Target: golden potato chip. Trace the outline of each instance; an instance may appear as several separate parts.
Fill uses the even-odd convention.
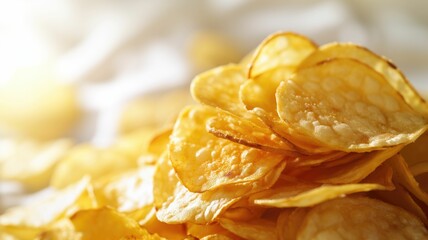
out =
[[[395,90],[400,93],[400,94],[409,105],[416,110],[426,116],[428,116],[428,106],[426,102],[409,82],[401,71],[391,62],[387,59],[378,55],[363,47],[355,45],[351,43],[331,43],[320,47],[317,51],[314,52],[302,62],[299,68],[305,68],[311,66],[329,59],[340,58],[348,58],[355,59],[369,66],[382,75]]]
[[[160,240],[165,238],[160,237],[157,235],[152,235],[146,230],[140,227],[136,221],[130,218],[128,218],[123,214],[119,213],[112,208],[105,207],[98,209],[82,210],[78,212],[71,217],[71,220],[76,230],[82,234],[81,240],[105,240],[109,239],[113,240],[118,239],[141,239]]]
[[[226,218],[222,218],[218,221],[222,227],[226,229],[240,237],[245,238],[243,239],[258,240],[273,239],[277,239],[275,223],[273,222],[262,219],[258,219],[249,221],[234,221]]]
[[[328,200],[340,197],[354,193],[362,192],[366,192],[376,190],[386,190],[386,187],[382,185],[373,183],[356,183],[352,184],[332,185],[324,185],[307,190],[308,191],[297,192],[293,189],[289,189],[285,188],[275,189],[278,191],[271,195],[264,198],[257,198],[257,195],[253,196],[252,202],[257,205],[269,207],[276,207],[280,208],[291,207],[304,207],[313,206],[320,203],[324,202]]]
[[[251,182],[240,183],[225,185],[215,189],[201,193],[191,192],[178,181],[173,195],[166,200],[158,210],[156,214],[160,221],[170,223],[183,223],[188,222],[200,224],[206,224],[211,223],[221,216],[221,214],[231,206],[242,198],[251,193],[264,190],[270,187],[276,182],[285,166],[285,162],[282,162],[262,178]]]
[[[157,218],[155,214],[153,214],[148,221],[146,221],[143,225],[140,221],[139,224],[142,226],[149,232],[153,234],[156,234],[169,240],[181,240],[185,238],[186,236],[186,232],[185,225],[183,224],[169,224],[162,222],[160,222]]]
[[[320,183],[335,184],[355,183],[359,182],[366,177],[371,173],[384,162],[396,154],[403,146],[397,146],[383,150],[373,151],[369,153],[360,154],[359,158],[347,163],[340,165],[329,167],[318,166],[306,171],[301,172],[298,176],[299,178]]]
[[[120,212],[129,212],[134,211],[149,205],[152,206],[154,200],[153,197],[153,178],[155,170],[155,166],[145,166],[135,170],[125,172],[111,178],[107,183],[97,185],[95,182],[95,193],[104,200],[104,204],[111,206]]]
[[[290,208],[291,209],[286,209],[282,211],[277,220],[277,228],[278,238],[281,240],[295,240],[300,228],[301,224],[306,216],[309,210],[309,208],[296,208],[292,209]]]
[[[172,131],[172,129],[168,128],[155,135],[150,141],[148,144],[148,152],[157,156],[160,156],[166,151],[168,143],[169,143],[169,136],[171,135]]]
[[[89,183],[89,178],[85,178],[75,184],[61,190],[55,192],[48,196],[44,199],[27,206],[20,206],[7,210],[4,214],[0,216],[0,230],[2,227],[5,231],[24,239],[33,239],[38,234],[55,221],[62,217],[67,217],[79,210],[96,207],[97,204],[93,195],[92,189]]]
[[[153,183],[154,183],[153,190],[154,200],[154,204],[156,208],[160,208],[163,203],[167,201],[170,196],[173,196],[176,186],[177,182],[179,181],[169,159],[168,153],[164,153],[160,158],[156,166]]]
[[[138,159],[141,155],[149,153],[148,147],[149,149],[149,143],[158,135],[160,130],[156,128],[140,128],[140,129],[127,133],[119,137],[116,141],[110,148],[112,148],[116,151],[126,156],[130,159]]]
[[[323,154],[318,154],[299,156],[294,158],[287,162],[291,168],[295,168],[309,166],[316,166],[322,164],[325,166],[324,164],[328,162],[337,162],[349,155],[350,153],[343,152],[339,151]]]
[[[333,149],[345,151],[367,151],[412,142],[428,128],[427,119],[416,112],[405,103],[395,89],[390,86],[382,76],[367,66],[355,60],[345,59],[335,59],[297,72],[292,79],[282,82],[277,91],[278,112],[281,118],[292,128],[319,141]]]
[[[223,228],[219,223],[215,223],[206,225],[202,225],[190,223],[188,223],[187,225],[186,223],[187,234],[195,237],[198,239],[202,239],[205,237],[216,235],[220,235],[225,237],[229,237],[226,239],[238,239],[240,238],[229,231]],[[208,239],[217,239],[216,238],[209,238],[205,238]]]
[[[303,36],[294,33],[286,32],[272,34],[262,42],[256,51],[250,67],[248,71],[248,77],[253,78],[268,70],[280,67],[297,67],[303,59],[316,50],[317,46],[310,40]]]
[[[310,210],[305,218],[297,235],[297,239],[305,240],[308,239],[329,239],[333,240],[338,239],[343,239],[350,236],[356,239],[366,239],[370,238],[377,239],[424,239],[428,238],[428,232],[420,221],[414,216],[401,208],[373,199],[360,197],[356,198],[345,197],[347,198],[340,198],[329,201],[316,206]]]
[[[169,153],[171,162],[179,178],[188,190],[194,192],[201,192],[217,188],[221,186],[252,181],[259,179],[263,177],[284,159],[284,155],[276,153],[268,152],[238,144],[224,139],[218,138],[205,131],[206,120],[216,115],[216,110],[210,107],[198,106],[192,106],[184,109],[181,114],[174,127],[169,147]]]
[[[151,95],[144,95],[144,96],[133,100],[124,106],[124,109],[120,119],[120,133],[125,134],[143,129],[161,129],[165,127],[168,127],[173,124],[181,108],[194,102],[190,94],[188,89],[178,89],[165,92],[166,93],[158,93]]]
[[[237,62],[242,55],[241,51],[238,51],[239,47],[235,45],[232,41],[225,36],[217,33],[211,32],[199,32],[191,39],[189,56],[191,61],[195,66],[197,70],[204,70],[215,67],[221,65],[233,62]]]
[[[297,154],[293,146],[284,139],[279,137],[267,128],[261,127],[248,120],[238,117],[223,111],[218,111],[217,116],[208,120],[206,125],[207,131],[218,137],[227,139],[247,146],[261,149],[267,151],[283,153],[289,156],[296,156]]]
[[[72,145],[72,141],[67,139],[62,139],[46,142],[39,142],[31,140],[22,140],[4,139],[0,141],[0,180],[11,180],[21,182],[28,190],[37,190],[47,186],[56,165]]]
[[[266,209],[264,208],[252,205],[249,203],[248,198],[243,198],[239,201],[235,203],[223,213],[222,217],[225,218],[238,221],[247,221],[255,219],[260,218],[263,213],[264,213]]]
[[[412,174],[405,161],[402,156],[398,154],[398,155],[394,156],[389,163],[391,163],[391,165],[394,171],[394,177],[398,183],[405,187],[406,189],[427,206],[428,206],[428,193],[422,190],[418,183]]]
[[[206,236],[200,239],[203,240],[238,240],[241,238],[234,237],[236,238],[232,238],[221,234],[213,234],[211,235]]]
[[[395,190],[391,191],[374,191],[370,193],[370,195],[385,202],[399,207],[404,209],[418,217],[427,227],[428,223],[428,219],[426,215],[420,206],[415,201],[408,191],[401,186],[400,184],[396,184]]]
[[[48,230],[44,231],[40,234],[37,236],[36,240],[65,240],[63,239],[72,240],[80,240],[81,238],[81,233],[75,231],[74,227],[71,221],[67,218],[63,219],[62,219],[50,226]]]
[[[81,179],[83,176],[88,175],[94,180],[103,176],[107,173],[112,174],[136,167],[137,163],[136,159],[132,159],[121,151],[113,148],[98,148],[94,146],[86,144],[79,145],[71,149],[65,157],[61,161],[56,168],[51,179],[51,186],[58,188],[62,188]]]
[[[72,85],[68,85],[58,80],[53,71],[52,65],[42,65],[21,69],[16,72],[14,76],[0,87],[0,130],[26,138],[30,138],[42,140],[51,140],[63,136],[69,132],[80,116],[81,112],[78,100],[76,88]]]

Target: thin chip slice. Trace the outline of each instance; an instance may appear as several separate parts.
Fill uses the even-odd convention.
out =
[[[324,185],[298,193],[293,189],[291,190],[292,194],[290,194],[290,191],[285,188],[281,189],[277,189],[277,193],[265,198],[257,198],[253,197],[253,203],[261,206],[282,208],[289,207],[307,207],[315,205],[326,201],[332,199],[355,193],[362,192],[367,192],[375,190],[386,190],[385,186],[379,184],[369,183],[357,183],[353,184],[333,185]]]
[[[71,221],[67,218],[59,221],[54,224],[37,236],[36,240],[65,240],[63,239],[72,240],[80,240],[81,238],[81,233],[80,233],[75,230],[73,225]]]
[[[321,183],[332,184],[336,184],[355,183],[359,182],[366,177],[371,173],[384,162],[399,152],[402,146],[397,146],[383,150],[375,151],[368,153],[361,153],[358,159],[354,159],[353,161],[340,165],[329,167],[318,166],[306,171],[301,172],[298,177],[307,181],[311,181]]]
[[[202,238],[199,240],[234,240],[238,239],[239,240],[239,238],[235,237],[237,238],[233,238],[220,234],[211,234],[213,235],[209,235]]]
[[[71,215],[78,210],[96,207],[96,203],[93,194],[89,181],[89,178],[85,178],[80,181],[64,189],[55,192],[43,199],[26,206],[20,206],[7,210],[4,214],[0,216],[0,228],[2,228],[6,231],[25,239],[34,239],[36,235],[43,231],[48,226],[61,217],[66,217]]]
[[[297,67],[303,59],[316,50],[317,46],[310,40],[303,36],[288,32],[284,32],[271,35],[264,40],[257,49],[248,71],[248,77],[253,78],[264,72],[268,71],[268,70],[282,66],[289,67]]]
[[[262,219],[258,219],[249,221],[235,221],[224,218],[219,220],[220,225],[231,232],[242,238],[252,240],[278,239],[277,238],[275,223],[273,222]]]
[[[163,203],[167,201],[170,196],[173,196],[176,186],[176,185],[179,180],[176,175],[174,170],[169,160],[167,153],[164,153],[160,158],[156,166],[154,175],[153,186],[154,204],[156,208],[160,208]]]
[[[47,186],[51,177],[55,167],[72,145],[72,141],[67,139],[63,139],[47,142],[39,142],[32,140],[25,140],[3,139],[0,142],[0,180],[8,180],[17,181],[25,186],[28,190],[37,190]]]
[[[217,116],[212,118],[207,121],[207,131],[218,137],[224,138],[247,146],[261,149],[267,151],[283,153],[288,156],[296,156],[298,155],[293,146],[284,139],[279,137],[267,128],[258,126],[252,122],[247,120],[222,111],[217,112]]]
[[[395,206],[373,199],[360,197],[356,198],[340,198],[329,201],[319,205],[310,210],[302,224],[296,239],[306,240],[329,239],[329,240],[342,239],[352,235],[355,239],[366,239],[370,238],[377,239],[424,239],[428,238],[428,231],[416,217],[404,210]]]
[[[165,130],[164,130],[153,137],[148,144],[148,152],[157,156],[161,156],[166,149],[169,142],[169,136],[171,135],[172,131],[173,130],[169,128]]]
[[[199,224],[208,224],[213,222],[220,217],[223,212],[227,210],[230,206],[249,194],[267,189],[271,187],[276,182],[285,166],[285,162],[282,162],[262,178],[256,181],[223,186],[213,190],[207,191],[203,193],[197,193],[191,192],[187,189],[179,182],[177,182],[173,195],[166,200],[158,210],[156,214],[160,221],[172,224],[189,222]]]
[[[428,206],[428,193],[423,190],[422,189],[412,174],[408,166],[402,156],[398,154],[392,158],[390,162],[392,167],[394,171],[394,177],[398,183],[399,183],[403,186],[410,192],[427,206]]]
[[[358,60],[366,64],[382,75],[395,90],[400,93],[400,94],[409,105],[416,110],[428,117],[428,105],[424,99],[415,89],[400,70],[389,60],[376,54],[365,48],[351,43],[331,43],[321,46],[318,50],[314,52],[302,62],[299,68],[304,68],[315,65],[328,59],[341,58],[349,58]]]
[[[153,214],[143,225],[141,221],[138,223],[149,232],[153,234],[156,234],[169,240],[181,240],[185,239],[186,235],[186,231],[185,226],[184,224],[169,224],[162,222],[157,219],[156,214]]]
[[[312,67],[300,70],[292,79],[282,82],[277,91],[278,112],[280,116],[291,128],[321,142],[332,149],[346,151],[358,151],[363,152],[414,141],[428,128],[427,119],[407,105],[396,91],[383,77],[366,65],[355,60],[345,59],[335,59]]]
[[[416,141],[406,145],[400,153],[404,158],[409,166],[412,167],[417,164],[419,163],[423,163],[428,162],[428,132],[426,132],[420,136]]]
[[[269,172],[283,160],[284,155],[276,153],[268,152],[238,144],[231,141],[216,137],[205,130],[206,121],[210,118],[216,116],[217,112],[215,109],[205,106],[189,106],[183,110],[174,127],[169,147],[169,156],[172,164],[178,176],[186,188],[193,192],[203,192],[212,189],[231,184],[248,182],[260,179]]]
[[[198,239],[202,239],[205,237],[222,234],[220,235],[227,237],[229,238],[227,239],[238,239],[240,238],[222,227],[219,223],[215,223],[207,225],[203,225],[188,223],[187,225],[186,223],[187,234],[195,237]],[[212,238],[207,238],[210,239]]]
[[[78,212],[70,218],[76,230],[82,234],[81,240],[105,240],[109,239],[113,240],[118,239],[136,239],[159,240],[165,239],[156,235],[152,235],[146,230],[140,227],[136,221],[108,207],[102,207],[104,208],[97,209],[83,210]]]

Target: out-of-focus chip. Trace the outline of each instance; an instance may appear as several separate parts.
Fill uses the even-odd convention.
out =
[[[211,234],[213,235],[209,235],[202,238],[199,240],[238,240],[241,238],[236,237],[232,238],[221,234]]]
[[[404,210],[395,206],[373,199],[360,197],[356,198],[348,198],[335,199],[321,204],[310,210],[302,224],[296,238],[303,240],[309,239],[313,240],[320,239],[343,239],[348,236],[352,236],[356,239],[365,239],[369,238],[382,239],[424,239],[428,238],[428,232],[418,218]]]
[[[428,106],[426,102],[409,82],[401,71],[391,62],[387,59],[378,55],[363,47],[355,45],[351,43],[331,43],[320,47],[320,48],[304,60],[298,68],[305,68],[311,66],[329,59],[340,58],[348,58],[355,59],[366,64],[382,75],[395,90],[400,93],[400,94],[409,105],[416,110],[428,117]]]
[[[164,153],[160,158],[156,166],[154,177],[153,196],[154,194],[154,204],[156,208],[160,208],[163,203],[166,202],[169,197],[173,196],[178,181],[179,181],[168,157],[167,153]]]
[[[154,177],[155,166],[145,166],[138,169],[122,173],[109,179],[107,183],[99,184],[94,183],[94,188],[96,195],[103,201],[99,201],[114,208],[120,212],[132,212],[149,205],[152,206],[153,202],[153,175]]]
[[[208,236],[218,235],[220,234],[223,236],[228,237],[228,239],[234,239],[238,238],[239,240],[239,237],[235,235],[221,226],[219,223],[215,223],[207,225],[201,225],[197,224],[189,223],[187,225],[186,223],[187,234],[196,237],[197,239],[201,239]]]
[[[86,209],[96,207],[97,204],[93,195],[92,189],[89,183],[89,178],[84,178],[79,182],[64,189],[53,193],[46,198],[31,205],[12,208],[8,210],[2,215],[0,217],[0,229],[24,239],[33,239],[38,234],[61,217],[67,217],[81,209]]]
[[[125,105],[120,121],[120,133],[125,134],[135,131],[137,131],[142,128],[149,129],[160,129],[172,125],[176,118],[181,108],[189,104],[195,103],[192,99],[188,89],[177,89],[179,90],[169,91],[165,93],[157,93],[153,95],[147,95],[136,99]]]
[[[71,221],[67,218],[63,219],[59,220],[61,221],[56,222],[46,230],[37,236],[36,240],[65,240],[63,239],[72,240],[81,240],[81,233],[75,231],[74,227]]]
[[[292,208],[294,209],[289,208],[291,209],[286,209],[281,212],[277,219],[277,226],[276,224],[278,234],[278,238],[281,240],[295,240],[302,222],[306,216],[309,210],[309,208]]]
[[[404,158],[409,166],[412,167],[412,166],[422,162],[428,162],[428,132],[426,132],[420,136],[416,141],[405,146],[400,153]]]
[[[280,66],[291,67],[297,67],[303,59],[316,50],[317,46],[310,40],[303,36],[294,33],[286,32],[284,33],[276,33],[266,38],[260,45],[256,51],[249,70],[248,71],[248,77],[253,78],[262,73]]]
[[[164,130],[157,134],[152,138],[148,144],[148,152],[157,156],[160,156],[166,151],[168,143],[169,143],[169,136],[171,135],[172,131],[172,129],[171,129],[167,128],[169,129]]]
[[[93,180],[94,180],[103,176],[107,173],[111,174],[118,173],[127,169],[136,168],[137,164],[136,159],[132,159],[121,151],[113,148],[98,148],[89,144],[85,145],[79,145],[70,150],[68,154],[61,161],[56,168],[51,179],[51,185],[56,188],[62,188],[70,184],[79,180],[86,175],[90,175]]]
[[[30,190],[37,190],[47,186],[55,166],[71,146],[72,144],[71,140],[64,139],[47,142],[38,142],[30,140],[20,140],[4,139],[0,141],[0,180],[13,180],[21,183]]]
[[[197,193],[191,192],[187,189],[178,181],[176,185],[173,196],[169,197],[166,202],[163,203],[161,207],[157,212],[157,216],[160,221],[171,223],[183,223],[188,222],[200,224],[206,224],[211,223],[217,219],[226,210],[233,204],[249,194],[267,189],[273,185],[278,179],[280,174],[285,167],[285,162],[279,164],[263,177],[258,180],[244,183],[229,184],[203,193]]]
[[[60,82],[54,74],[52,66],[37,66],[23,69],[18,70],[13,78],[0,86],[0,130],[8,132],[14,135],[19,135],[25,138],[32,138],[42,140],[49,140],[63,136],[71,129],[78,119],[80,115],[80,110],[75,87]]]
[[[248,182],[260,179],[264,176],[282,161],[284,157],[282,154],[268,152],[238,144],[224,139],[218,138],[205,131],[206,120],[216,115],[216,110],[210,107],[196,106],[192,106],[184,109],[181,114],[174,127],[169,147],[169,153],[171,162],[178,176],[185,187],[194,192],[201,192],[231,184]]]
[[[412,142],[427,129],[427,119],[407,105],[394,88],[390,86],[383,77],[369,67],[355,60],[345,59],[335,59],[313,67],[300,70],[289,80],[282,82],[277,91],[278,112],[281,118],[293,129],[321,142],[333,149],[348,151],[367,151]]]
[[[159,221],[156,216],[155,212],[152,212],[155,214],[151,214],[149,218],[144,220],[144,222],[140,221],[139,224],[149,232],[153,234],[156,234],[169,240],[181,240],[185,238],[186,236],[185,224],[169,224]]]
[[[118,239],[137,239],[160,240],[165,238],[160,237],[157,235],[152,235],[146,230],[138,225],[136,221],[118,212],[111,208],[104,207],[99,209],[82,210],[78,212],[71,217],[71,220],[75,228],[81,234],[81,240],[105,240],[109,239],[113,240]]]
[[[261,127],[248,120],[238,117],[223,111],[218,111],[217,116],[208,120],[206,127],[208,131],[218,137],[224,138],[247,146],[261,149],[267,151],[284,153],[285,155],[292,156],[297,155],[293,146],[284,139],[279,137],[267,128]]]
[[[223,218],[218,221],[222,227],[226,229],[240,237],[245,238],[243,239],[258,240],[273,239],[277,239],[276,228],[275,222],[268,221],[263,219],[259,219],[248,221],[235,221]]]

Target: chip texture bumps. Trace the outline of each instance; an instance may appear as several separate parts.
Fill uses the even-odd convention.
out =
[[[290,127],[311,137],[334,149],[345,151],[367,151],[405,143],[409,143],[413,141],[427,129],[427,120],[404,102],[400,96],[386,81],[383,77],[366,65],[355,60],[345,59],[336,59],[324,62],[313,67],[300,70],[291,79],[282,82],[277,91],[278,112],[280,116]]]
[[[205,129],[206,121],[210,118],[216,116],[216,110],[210,107],[196,106],[192,106],[184,109],[178,119],[174,127],[169,147],[169,153],[171,162],[180,179],[185,187],[194,192],[202,192],[222,186],[236,183],[253,181],[263,177],[266,173],[270,171],[285,157],[281,154],[268,152],[238,144],[234,142],[216,137],[209,133]]]
[[[355,239],[428,239],[428,232],[420,221],[416,217],[402,209],[375,199],[359,197],[360,198],[340,198],[326,202],[311,209],[304,219],[296,239],[302,240],[331,239],[329,240],[343,239],[347,236],[351,236]]]

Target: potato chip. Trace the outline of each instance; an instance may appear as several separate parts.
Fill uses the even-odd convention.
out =
[[[167,149],[167,146],[169,142],[169,136],[171,135],[172,131],[172,129],[168,128],[155,135],[150,141],[147,148],[148,152],[157,156],[161,156]]]
[[[277,91],[278,112],[281,118],[292,128],[323,143],[333,149],[345,151],[367,151],[412,142],[428,128],[427,120],[408,106],[394,89],[386,81],[382,76],[367,66],[355,60],[345,59],[335,59],[313,67],[300,70],[292,79],[282,82]],[[331,94],[334,90],[335,94]]]
[[[398,154],[392,158],[390,162],[392,167],[394,171],[394,178],[396,178],[396,181],[406,188],[406,189],[421,201],[427,206],[428,206],[428,193],[422,190],[418,183],[410,171],[410,170],[408,166],[402,156]]]
[[[134,211],[149,205],[152,206],[154,200],[153,197],[153,178],[155,170],[155,166],[147,166],[134,170],[125,172],[113,177],[107,183],[99,185],[95,184],[95,192],[104,200],[104,204],[111,206],[120,212],[129,212]]]
[[[195,237],[198,239],[202,239],[205,237],[216,235],[220,235],[225,237],[229,237],[226,239],[238,239],[240,238],[229,231],[223,228],[219,223],[215,223],[206,225],[202,225],[190,223],[188,223],[187,225],[186,223],[187,234]],[[210,239],[212,238],[208,238],[206,239]],[[217,238],[213,238],[211,239],[215,239]]]
[[[356,198],[347,197],[335,199],[321,204],[311,209],[305,218],[296,238],[301,240],[312,239],[343,239],[351,236],[356,239],[366,239],[370,238],[377,239],[424,239],[428,238],[428,232],[420,221],[416,217],[404,210],[395,206],[373,199],[360,197]]]
[[[166,202],[169,197],[173,195],[176,187],[177,182],[179,181],[169,159],[168,153],[164,153],[160,158],[156,166],[153,183],[154,183],[153,190],[154,200],[154,204],[156,208],[160,208],[163,203]]]
[[[340,165],[329,167],[318,166],[306,171],[301,172],[298,176],[299,178],[320,183],[335,184],[355,183],[359,182],[366,177],[371,173],[384,162],[396,154],[403,146],[397,146],[384,150],[374,151],[369,153],[361,154],[359,158],[347,163]]]
[[[303,59],[316,50],[317,46],[310,40],[303,36],[294,33],[286,32],[274,34],[266,38],[260,45],[256,51],[250,67],[248,71],[248,78],[253,78],[268,70],[280,67],[297,67]]]
[[[81,233],[75,231],[74,227],[71,221],[67,218],[66,219],[62,219],[51,226],[50,226],[48,230],[44,231],[40,234],[37,236],[36,240],[65,240],[63,239],[72,240],[80,240],[82,236],[81,237]]]
[[[213,235],[209,235],[202,238],[199,240],[238,240],[241,238],[231,238],[227,236],[220,234],[211,234]]]
[[[375,191],[370,193],[371,196],[386,202],[404,209],[418,217],[425,225],[428,225],[428,219],[421,207],[415,201],[408,191],[401,186],[400,184],[396,184],[395,190],[391,191]]]
[[[293,209],[286,209],[282,211],[277,220],[277,228],[278,238],[281,240],[295,240],[300,228],[301,224],[306,216],[309,210],[309,208],[295,208]]]
[[[181,182],[177,182],[174,193],[167,201],[163,203],[160,209],[156,213],[159,220],[168,223],[183,223],[188,222],[200,224],[204,224],[211,223],[221,216],[221,214],[231,206],[242,198],[251,193],[264,190],[272,186],[279,177],[280,174],[285,167],[285,163],[282,162],[262,178],[256,181],[226,185],[213,190],[207,191],[203,193],[197,193],[191,192],[182,185]]]
[[[222,227],[226,229],[240,237],[245,238],[243,239],[258,240],[273,239],[277,239],[275,223],[273,222],[262,219],[253,220],[249,221],[234,221],[226,218],[222,218],[218,221]]]
[[[84,209],[96,207],[96,203],[93,194],[91,186],[89,184],[89,178],[85,178],[75,184],[61,190],[55,192],[48,196],[44,199],[27,206],[21,206],[9,209],[4,214],[0,216],[0,228],[2,228],[6,231],[25,239],[32,239],[45,228],[52,223],[62,217],[66,217],[71,215],[80,209]]]
[[[208,120],[206,125],[207,131],[218,137],[227,139],[250,147],[261,149],[267,151],[283,153],[289,156],[296,156],[297,154],[293,146],[284,139],[279,137],[268,129],[259,126],[250,121],[233,115],[223,111],[218,111],[217,116]]]
[[[162,222],[160,222],[157,218],[155,214],[153,214],[143,225],[140,221],[139,224],[142,226],[149,232],[153,234],[156,234],[169,240],[181,240],[185,238],[186,236],[186,229],[184,224],[169,224]]]
[[[426,132],[420,136],[416,141],[409,144],[404,147],[400,153],[404,158],[407,163],[410,167],[417,164],[418,163],[423,163],[428,161],[428,132]]]
[[[388,82],[404,99],[410,106],[425,116],[428,116],[428,106],[426,102],[409,82],[404,75],[392,62],[385,58],[378,55],[363,47],[355,45],[351,43],[331,43],[320,47],[320,48],[304,60],[298,68],[305,68],[326,60],[336,58],[348,58],[355,59],[369,66],[383,76]]]
[[[39,142],[31,140],[22,140],[4,139],[0,141],[0,180],[11,180],[21,182],[28,190],[37,190],[47,186],[56,165],[61,159],[72,144],[72,141],[67,139],[62,139],[46,142]]]
[[[150,151],[148,149],[151,141],[159,134],[160,130],[156,128],[140,128],[140,129],[125,134],[119,137],[116,141],[110,148],[112,148],[116,151],[126,156],[130,159],[138,159],[141,155],[146,154]]]
[[[87,144],[83,144],[72,148],[66,156],[61,161],[56,168],[51,179],[51,186],[58,188],[62,188],[81,179],[83,176],[88,175],[94,180],[103,176],[107,173],[112,174],[136,167],[137,163],[136,159],[131,158],[120,150],[112,148],[100,148]]]
[[[196,106],[192,106],[184,109],[181,114],[174,127],[169,147],[170,160],[178,176],[186,188],[193,192],[201,192],[231,184],[253,181],[263,177],[284,159],[284,155],[276,153],[267,152],[252,148],[213,136],[205,131],[205,125],[207,120],[216,115],[216,110],[210,107]]]
[[[120,239],[141,239],[160,240],[165,238],[160,237],[157,235],[152,235],[146,230],[140,227],[136,221],[130,218],[128,218],[124,215],[115,211],[114,209],[106,207],[98,209],[82,210],[78,212],[71,217],[71,220],[76,230],[82,234],[81,240],[105,240],[109,239],[113,240]]]

